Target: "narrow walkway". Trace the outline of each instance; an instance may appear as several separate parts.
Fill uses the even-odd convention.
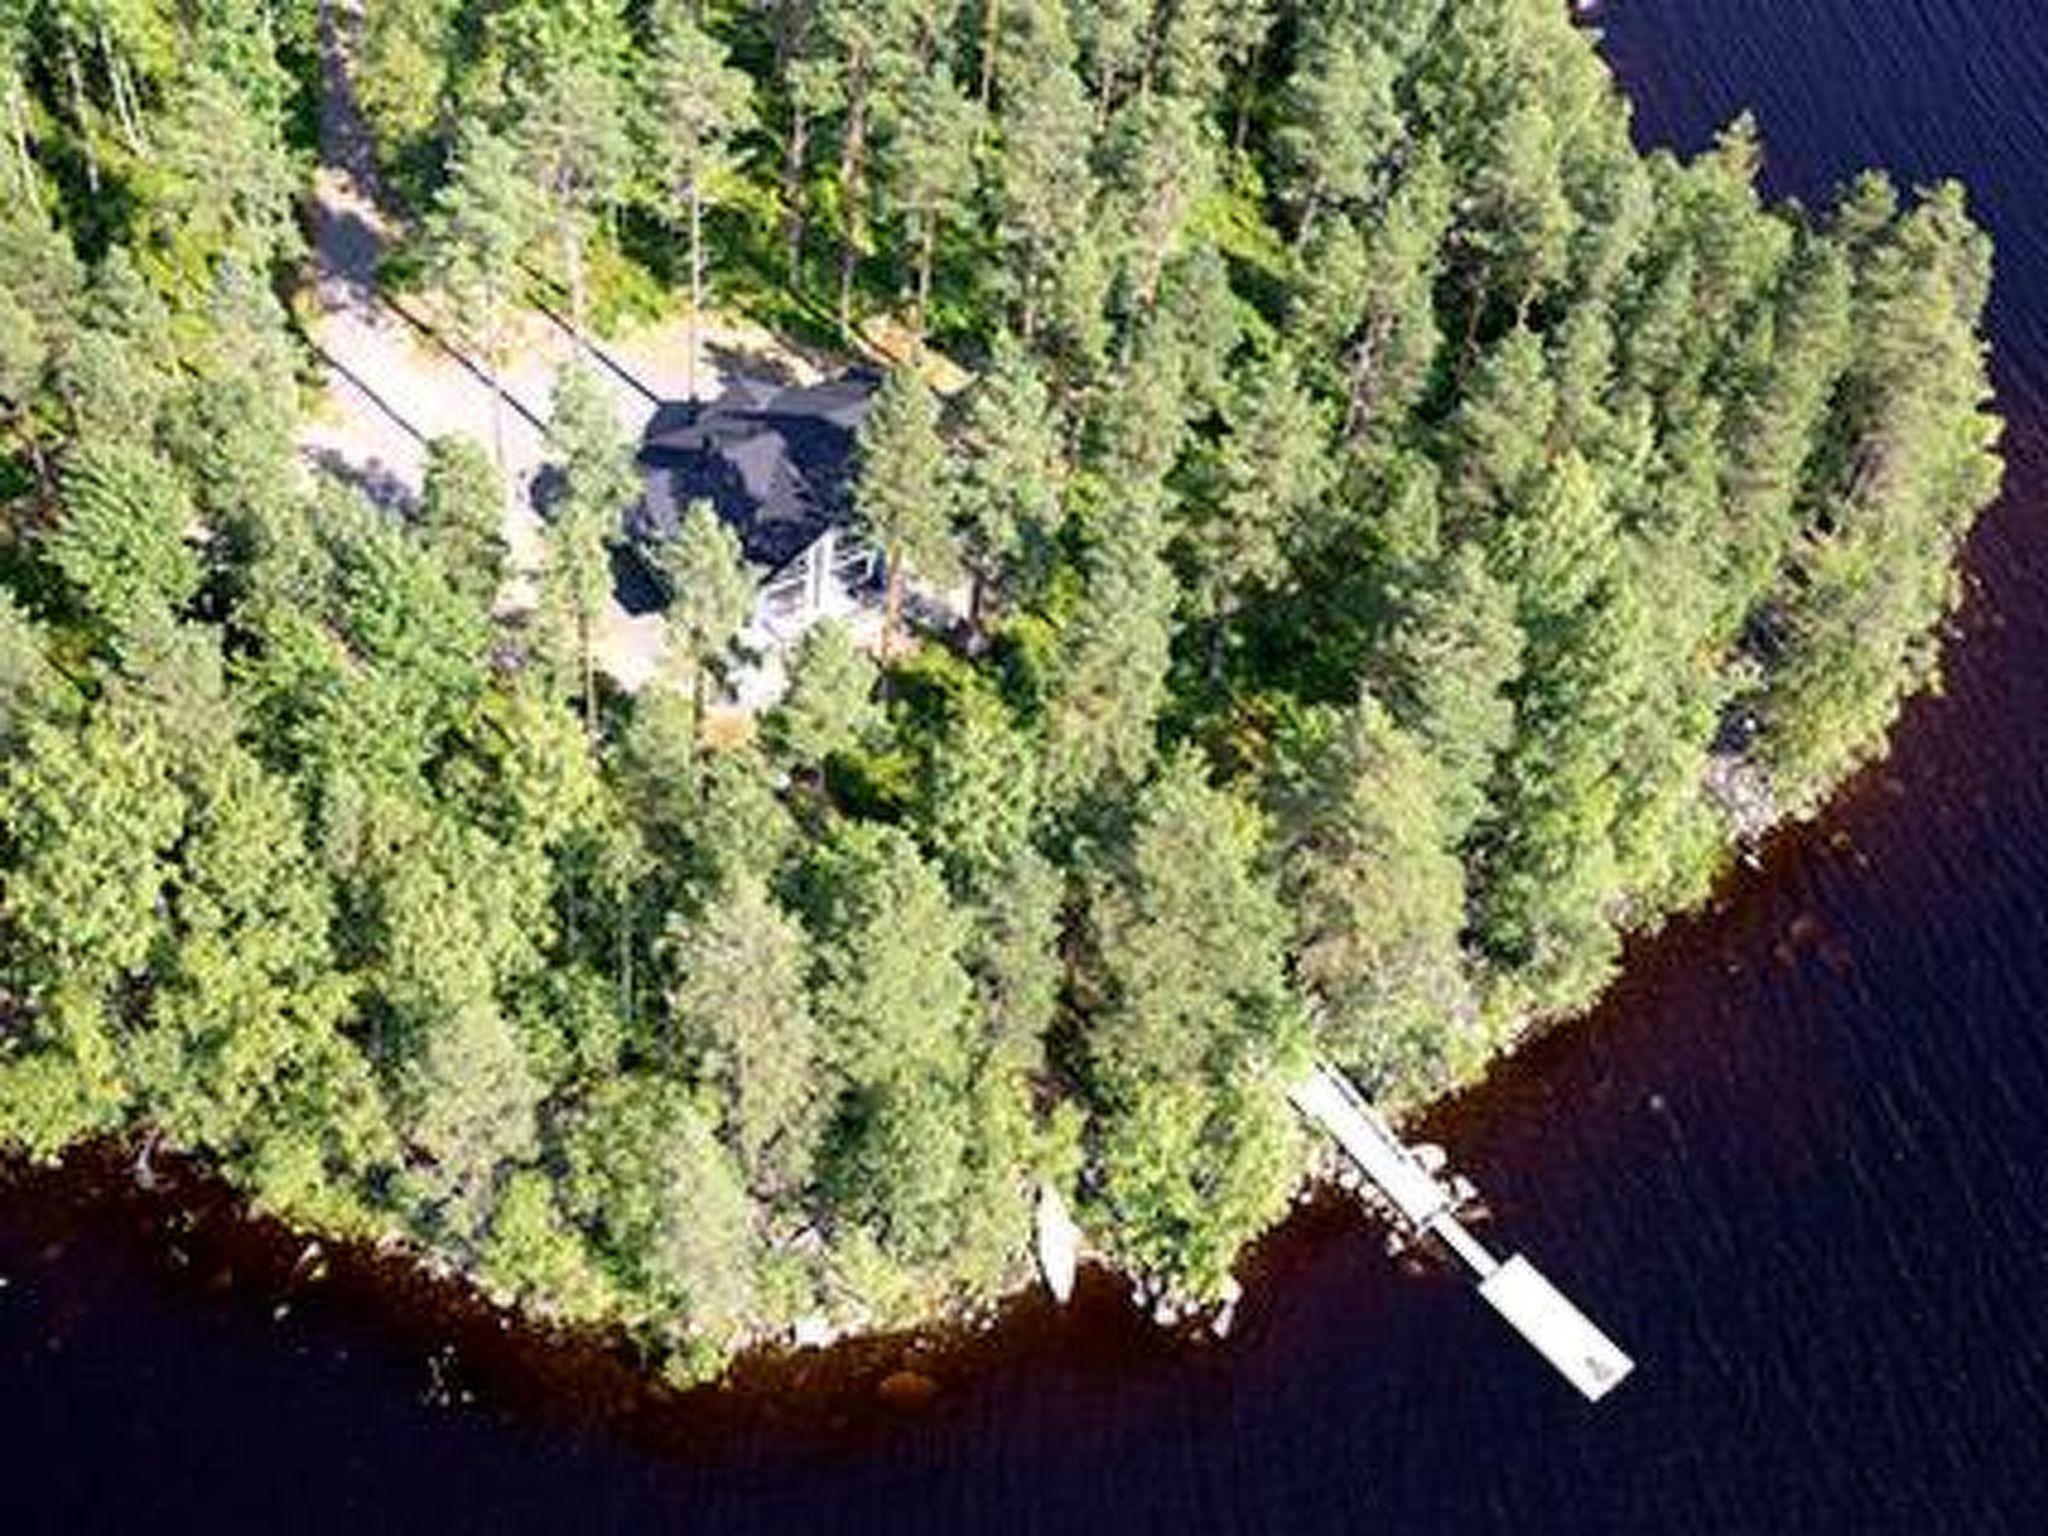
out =
[[[1302,1115],[1333,1138],[1391,1207],[1397,1221],[1411,1236],[1433,1235],[1474,1274],[1481,1297],[1587,1399],[1598,1400],[1629,1375],[1634,1363],[1519,1253],[1501,1262],[1461,1223],[1458,1198],[1449,1184],[1428,1167],[1342,1073],[1327,1064],[1318,1064],[1309,1075],[1288,1089],[1288,1097]]]

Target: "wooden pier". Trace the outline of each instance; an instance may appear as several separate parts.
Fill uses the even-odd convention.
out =
[[[1322,1064],[1288,1091],[1290,1100],[1305,1117],[1329,1134],[1391,1207],[1399,1224],[1412,1235],[1432,1234],[1474,1273],[1481,1297],[1589,1400],[1598,1400],[1631,1373],[1633,1362],[1520,1254],[1500,1262],[1460,1221],[1454,1189],[1421,1161],[1342,1073]]]

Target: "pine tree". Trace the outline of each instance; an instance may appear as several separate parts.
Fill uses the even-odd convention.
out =
[[[511,492],[505,435],[506,388],[503,376],[525,253],[539,230],[540,211],[513,144],[474,118],[465,123],[452,152],[449,174],[436,196],[427,231],[427,264],[451,304],[453,322],[464,343],[478,352],[491,377],[493,454],[500,478]]]
[[[958,88],[943,64],[910,79],[889,115],[882,156],[887,194],[903,223],[913,281],[913,329],[920,346],[929,328],[934,270],[942,233],[962,222],[970,210],[978,172],[974,153],[983,133],[979,110]]]
[[[510,1175],[491,1215],[488,1238],[481,1258],[484,1274],[493,1291],[508,1294],[511,1300],[572,1324],[599,1322],[616,1303],[615,1294],[597,1268],[583,1238],[561,1208],[552,1179],[538,1170],[521,1168]]]
[[[567,630],[577,659],[586,724],[593,736],[596,730],[598,628],[612,592],[610,551],[625,513],[639,492],[638,477],[608,394],[589,366],[578,363],[564,370],[556,385],[549,433],[562,462],[562,484],[554,506],[543,591],[553,622]]]
[[[1079,53],[1080,71],[1094,92],[1097,126],[1104,122],[1147,63],[1151,41],[1149,29],[1153,7],[1149,0],[1099,0],[1096,4],[1074,8],[1073,23]]]
[[[966,934],[938,876],[902,830],[870,823],[846,823],[815,852],[804,880],[806,917],[815,942],[814,1003],[828,1058],[849,1083],[869,1085],[914,1068],[954,1074],[961,1065],[969,983],[958,957]]]
[[[693,19],[695,8],[680,0],[657,0],[649,9],[650,44],[641,66],[639,126],[644,166],[657,184],[680,200],[687,211],[690,297],[686,391],[691,400],[699,399],[699,361],[704,291],[702,217],[708,191],[734,169],[733,144],[752,125],[752,79],[728,64],[726,50]]]
[[[927,748],[916,812],[916,827],[959,891],[994,894],[1002,875],[1027,858],[1039,808],[1039,745],[1021,731],[999,699],[983,689],[969,689],[954,698],[946,725]]]
[[[318,1078],[333,1058],[353,1055],[356,1047],[341,1034],[351,991],[330,950],[331,895],[306,847],[303,815],[286,781],[265,771],[224,731],[190,729],[193,738],[183,755],[191,812],[166,908],[171,930],[150,1029],[137,1043],[138,1076],[151,1118],[180,1145],[231,1154],[264,1127],[289,1119],[292,1079]]]
[[[674,977],[668,1000],[679,1053],[700,1080],[714,1085],[724,1112],[725,1135],[753,1191],[771,1197],[798,1189],[809,1174],[817,1138],[831,1103],[817,1058],[818,1044],[807,991],[809,952],[804,930],[778,906],[759,877],[743,871],[716,892],[701,916],[671,924],[667,940]]]
[[[844,826],[817,852],[804,884],[815,945],[814,998],[828,1058],[847,1086],[831,1136],[825,1183],[837,1205],[868,1226],[890,1252],[907,1261],[930,1260],[947,1251],[961,1216],[959,1203],[969,1121],[967,1035],[972,984],[961,960],[966,931],[937,874],[899,829],[859,823]]]
[[[601,1086],[579,1109],[564,1131],[564,1205],[592,1233],[608,1271],[656,1317],[668,1317],[663,1328],[671,1345],[682,1342],[684,1322],[714,1348],[730,1347],[755,1305],[756,1212],[733,1160],[681,1082],[640,1071]]]
[[[1131,308],[1148,314],[1155,306],[1166,265],[1181,244],[1190,214],[1214,181],[1214,158],[1209,125],[1197,102],[1179,96],[1160,96],[1128,105],[1113,119],[1107,139],[1111,209],[1103,224],[1128,231],[1124,261]]]
[[[1370,202],[1380,170],[1402,129],[1395,101],[1393,68],[1383,51],[1345,26],[1327,20],[1310,27],[1299,44],[1295,66],[1282,99],[1281,120],[1272,137],[1288,178],[1288,200],[1295,212],[1295,244],[1304,245],[1314,231],[1319,214],[1333,206],[1344,209]]]
[[[999,338],[990,367],[966,394],[954,440],[957,456],[956,507],[973,588],[970,599],[970,620],[979,628],[985,625],[992,597],[1028,589],[1049,570],[1063,514],[1062,497],[1066,472],[1061,423],[1040,371],[1008,337]]]
[[[667,615],[670,652],[682,669],[694,719],[701,724],[709,699],[708,680],[747,622],[755,602],[755,582],[746,565],[738,538],[709,502],[695,501],[686,509],[673,537],[656,546],[655,561],[671,594]]]
[[[422,541],[440,560],[456,590],[485,611],[496,601],[507,574],[507,548],[503,531],[505,492],[487,453],[467,437],[443,437],[429,443],[417,524]]]
[[[64,515],[48,538],[48,555],[74,589],[84,607],[118,637],[146,624],[169,622],[190,602],[199,587],[202,570],[189,542],[197,516],[179,474],[148,446],[112,438],[80,444],[70,453],[63,474]]]
[[[1138,1263],[1204,1295],[1213,1294],[1240,1242],[1279,1209],[1294,1178],[1282,1119],[1278,1157],[1267,1158],[1260,1127],[1273,1123],[1271,1098],[1238,1090],[1265,1068],[1283,1067],[1299,1050],[1299,1017],[1287,992],[1283,960],[1286,916],[1260,865],[1260,827],[1252,810],[1231,793],[1208,786],[1201,762],[1184,752],[1169,760],[1136,798],[1129,833],[1111,853],[1090,892],[1081,999],[1091,1018],[1086,1067],[1101,1126],[1102,1198],[1119,1250]]]
[[[626,74],[627,36],[618,0],[569,0],[564,5],[520,0],[491,20],[501,52],[508,132],[522,176],[546,206],[568,296],[570,327],[580,338],[587,328],[587,248],[597,216],[621,200],[632,172],[631,93]]]
[[[874,399],[859,431],[854,499],[862,531],[880,552],[885,564],[885,604],[879,650],[885,659],[893,653],[900,625],[905,583],[912,576],[941,580],[951,575],[957,559],[950,536],[946,455],[938,430],[938,405],[930,387],[913,367],[894,369]]]
[[[1452,214],[1452,185],[1442,158],[1433,143],[1425,143],[1403,168],[1387,197],[1384,209],[1360,226],[1341,216],[1319,224],[1303,248],[1304,308],[1315,332],[1331,338],[1336,379],[1346,401],[1344,434],[1355,441],[1378,423],[1398,428],[1424,389],[1442,343],[1434,294]]]
[[[1086,255],[1090,242],[1089,215],[1093,198],[1086,94],[1070,63],[1070,48],[1055,53],[1044,65],[1007,78],[999,120],[1001,143],[997,165],[997,226],[1005,253],[1003,278],[1018,333],[1027,346],[1035,345],[1042,324],[1054,313],[1063,266]]]
[[[148,422],[153,430],[162,425],[179,386],[176,365],[180,350],[173,337],[170,309],[124,249],[109,253],[92,271],[77,324],[63,323],[68,340],[57,352],[54,382],[64,402],[73,439],[134,435],[137,423]],[[263,419],[277,414],[278,404],[253,401]],[[188,450],[198,445],[188,438],[175,445]]]
[[[188,472],[201,518],[231,543],[246,546],[261,528],[281,520],[302,496],[297,411],[302,353],[283,310],[260,274],[231,263],[218,268],[206,301],[204,339],[174,350],[183,367],[169,382],[161,410],[166,448]],[[128,285],[140,283],[110,260],[96,276],[100,303],[122,314],[124,330],[153,351],[173,333],[172,321],[153,300]]]
[[[1470,1063],[1471,1039],[1460,1030],[1470,1014],[1461,941],[1465,917],[1464,871],[1446,838],[1439,764],[1368,695],[1356,707],[1318,712],[1301,725],[1271,792],[1284,890],[1294,920],[1295,979],[1321,1006],[1317,1024],[1325,1051],[1362,1074],[1372,1095],[1406,1101],[1443,1087]]]
[[[1399,613],[1379,668],[1376,689],[1397,721],[1423,741],[1442,770],[1442,815],[1447,843],[1456,844],[1484,811],[1492,766],[1514,731],[1515,707],[1506,690],[1521,671],[1524,637],[1515,620],[1514,592],[1489,575],[1483,552],[1469,545],[1456,548],[1400,595]]]
[[[1741,626],[1772,582],[1796,532],[1796,504],[1808,461],[1815,455],[1830,399],[1852,351],[1852,273],[1847,255],[1832,241],[1811,238],[1787,270],[1773,318],[1771,355],[1752,395],[1740,401],[1728,434],[1730,448],[1727,555],[1730,629]]]
[[[818,772],[832,755],[853,749],[882,723],[882,712],[874,697],[878,670],[872,659],[858,647],[844,624],[829,619],[810,628],[796,646],[789,668],[789,687],[784,696],[762,720],[763,741],[777,760],[796,769]]]
[[[839,117],[839,155],[837,191],[840,220],[837,320],[842,337],[852,338],[855,288],[861,262],[868,252],[871,162],[875,119],[885,115],[913,62],[915,21],[908,0],[820,0],[820,26],[835,71]]]
[[[1297,384],[1293,360],[1283,353],[1244,373],[1227,407],[1225,435],[1199,462],[1198,487],[1184,513],[1189,598],[1194,616],[1210,625],[1212,672],[1220,666],[1224,630],[1254,588],[1276,585],[1286,575],[1288,550],[1302,541],[1316,519],[1316,506],[1330,490],[1329,424],[1318,402]]]
[[[1976,327],[1989,289],[1989,242],[1968,220],[1961,189],[1950,183],[1932,190],[1906,217],[1861,243],[1857,285],[1861,322],[1812,489],[1809,519],[1773,618],[1761,748],[1787,804],[1802,807],[1878,747],[1898,709],[1901,692],[1933,675],[1937,654],[1929,631],[1958,598],[1953,562],[1958,540],[1974,510],[1990,504],[2001,479]],[[1872,186],[1853,196],[1841,217],[1853,242],[1853,219],[1888,208],[1885,189]]]
[[[1081,597],[1056,638],[1043,707],[1045,722],[1045,777],[1049,800],[1064,809],[1076,808],[1105,786],[1141,780],[1157,752],[1157,717],[1167,698],[1166,683],[1179,593],[1166,559],[1167,525],[1156,493],[1138,491],[1121,501],[1110,501],[1107,487],[1096,484],[1087,493],[1107,503],[1095,511],[1101,525],[1083,561]]]
[[[454,31],[462,17],[461,0],[384,0],[363,10],[361,29],[353,42],[352,86],[386,165],[404,168],[416,165],[431,143],[445,100],[454,59]]]
[[[259,274],[293,253],[298,242],[292,207],[299,176],[284,142],[281,89],[274,79],[236,77],[205,61],[192,69],[180,86],[160,144],[150,156],[166,185],[153,204],[159,236],[175,269],[202,288],[216,262],[227,261]],[[261,74],[275,77],[279,72],[273,56],[261,55]],[[277,92],[274,100],[265,100],[266,89]]]
[[[1156,776],[1136,796],[1131,830],[1090,895],[1090,1000],[1097,1006],[1089,1046],[1091,1078],[1108,1103],[1130,1102],[1149,1081],[1225,1076],[1266,1056],[1273,1021],[1284,1001],[1284,911],[1261,869],[1261,829],[1255,813],[1232,793],[1209,786],[1201,761],[1185,751],[1166,759]]]

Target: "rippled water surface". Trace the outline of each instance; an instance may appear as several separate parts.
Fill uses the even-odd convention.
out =
[[[1639,1375],[1596,1411],[1576,1401],[1453,1280],[1400,1272],[1361,1223],[1331,1208],[1308,1212],[1263,1254],[1239,1337],[1212,1350],[1170,1349],[1146,1334],[1099,1285],[1066,1318],[1029,1306],[992,1352],[933,1361],[884,1346],[823,1390],[762,1402],[649,1406],[601,1359],[547,1361],[490,1346],[488,1322],[436,1322],[431,1298],[347,1277],[312,1285],[285,1246],[164,1231],[160,1205],[18,1186],[0,1199],[0,1528],[580,1530],[1372,1532],[1377,1530],[1691,1532],[2037,1531],[2048,1451],[2048,535],[2048,0],[1612,0],[1597,14],[1649,142],[1695,147],[1744,104],[1763,122],[1772,189],[1813,198],[1866,162],[1915,180],[1964,175],[2001,247],[1994,320],[2012,466],[2007,499],[1978,535],[1945,696],[1914,707],[1888,764],[1859,781],[1821,825],[1783,841],[1710,912],[1636,948],[1627,978],[1597,1015],[1540,1043],[1433,1127],[1491,1198],[1502,1239],[1528,1250],[1639,1358]],[[916,1413],[877,1404],[863,1384],[908,1359],[940,1377],[940,1395]]]

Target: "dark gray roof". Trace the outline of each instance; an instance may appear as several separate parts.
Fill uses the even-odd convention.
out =
[[[739,534],[749,562],[773,570],[793,559],[828,526],[851,517],[850,487],[854,436],[880,380],[871,374],[851,373],[827,383],[802,389],[742,380],[713,403],[663,405],[649,426],[639,454],[645,485],[645,499],[628,517],[628,532],[638,540],[657,540],[672,534],[682,509],[695,499],[707,499]]]

